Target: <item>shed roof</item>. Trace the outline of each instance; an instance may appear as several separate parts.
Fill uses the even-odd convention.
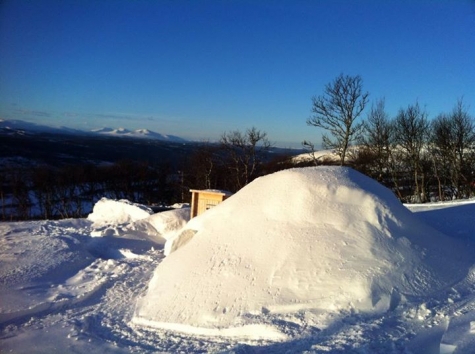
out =
[[[232,193],[228,191],[216,189],[207,189],[201,190],[191,189],[190,192],[205,193],[215,194],[220,195],[226,196],[230,196],[234,193]]]

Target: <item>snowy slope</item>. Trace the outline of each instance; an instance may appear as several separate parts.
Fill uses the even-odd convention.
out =
[[[319,151],[310,152],[306,152],[292,157],[292,162],[295,164],[315,161],[321,161],[325,160],[329,161],[338,162],[339,158],[337,154],[332,150],[317,150]]]
[[[142,324],[197,333],[223,334],[222,330],[231,327],[240,327],[239,336],[245,333],[244,325],[250,325],[248,335],[255,335],[256,328],[249,316],[283,313],[295,313],[309,309],[332,312],[345,311],[385,311],[396,308],[402,298],[432,293],[463,278],[471,265],[469,256],[462,245],[418,221],[394,196],[389,190],[367,177],[349,168],[333,167],[318,167],[282,171],[256,180],[223,203],[190,222],[185,229],[198,231],[193,238],[168,256],[157,269],[146,296],[139,304],[134,322]],[[268,333],[272,338],[276,336],[275,329]],[[455,260],[449,257],[455,252],[459,257]],[[182,234],[189,238],[190,232],[186,231]]]

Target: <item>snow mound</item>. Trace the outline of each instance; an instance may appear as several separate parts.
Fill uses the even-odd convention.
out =
[[[182,228],[189,221],[190,217],[190,208],[179,208],[155,214],[146,219],[141,221],[146,222],[155,228],[156,231],[162,235],[166,236]]]
[[[133,239],[150,241],[157,245],[164,245],[167,239],[175,237],[176,232],[182,228],[189,220],[190,213],[189,208],[184,208],[174,209],[154,214],[151,209],[143,205],[133,203],[127,200],[119,200],[119,201],[103,198],[94,205],[93,212],[87,218],[93,222],[91,236],[95,237],[110,236]]]
[[[115,235],[133,238],[149,240],[161,245],[164,245],[169,238],[174,238],[178,230],[182,229],[189,220],[190,216],[190,212],[189,208],[181,208],[162,212],[152,215],[147,218],[136,221],[121,228],[114,228]]]
[[[103,198],[94,205],[93,212],[88,215],[88,220],[93,221],[93,228],[98,228],[113,224],[114,225],[129,223],[149,217],[153,212],[151,209],[143,205],[133,203],[127,200],[114,200],[106,198]]]
[[[133,321],[137,324],[194,333],[222,334],[224,330],[240,329],[238,333],[256,333],[255,323],[257,315],[260,323],[270,323],[266,319],[281,313],[294,313],[305,310],[333,312],[346,311],[391,311],[406,297],[430,293],[465,277],[470,264],[463,248],[458,243],[421,222],[395,198],[392,192],[371,179],[349,168],[337,167],[312,167],[287,170],[259,178],[219,205],[189,222],[182,233],[187,241],[176,239],[174,244],[180,244],[156,269],[147,293],[138,303]],[[274,332],[262,329],[262,337],[267,333],[272,340],[278,337]]]

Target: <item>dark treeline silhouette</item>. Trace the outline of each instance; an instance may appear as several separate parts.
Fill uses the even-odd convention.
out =
[[[167,205],[177,200],[177,187],[172,178],[172,170],[169,164],[152,165],[147,162],[127,160],[122,160],[117,163],[97,166],[90,164],[67,165],[59,167],[44,165],[33,167],[4,167],[0,176],[0,200],[1,216],[3,220],[51,219],[83,217],[92,211],[93,204],[103,197],[107,197],[115,199],[125,199],[148,205]]]
[[[427,112],[416,103],[400,109],[398,114],[390,120],[384,110],[384,100],[380,100],[371,110],[365,123],[365,134],[360,140],[358,152],[354,161],[355,167],[394,190],[398,197],[405,202],[414,202],[441,201],[472,197],[475,191],[475,122],[460,99],[451,112],[440,114],[430,122]]]
[[[204,144],[192,154],[186,162],[184,170],[184,184],[186,188],[191,187],[197,189],[219,189],[229,191],[234,193],[258,177],[284,168],[283,164],[290,157],[279,155],[274,158],[270,158],[270,151],[271,145],[267,138],[267,134],[253,127],[245,132],[236,131],[226,132],[222,135],[219,144]]]
[[[69,162],[56,166],[51,164],[23,167],[13,164],[0,166],[0,211],[2,220],[53,219],[83,217],[90,213],[95,203],[103,197],[114,199],[126,199],[130,201],[158,208],[176,203],[190,201],[190,189],[219,189],[235,192],[259,176],[285,168],[284,161],[289,160],[287,155],[269,153],[271,146],[265,133],[253,127],[244,132],[234,131],[223,133],[219,143],[199,143],[179,156],[179,160],[156,159],[163,162],[151,162],[149,158],[125,159],[110,163],[93,164],[80,161],[75,165]]]

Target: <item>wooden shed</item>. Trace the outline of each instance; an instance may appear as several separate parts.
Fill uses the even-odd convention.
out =
[[[232,195],[232,193],[225,191],[212,189],[202,190],[193,190],[189,190],[192,194],[190,219],[201,214],[207,210],[217,205]]]

